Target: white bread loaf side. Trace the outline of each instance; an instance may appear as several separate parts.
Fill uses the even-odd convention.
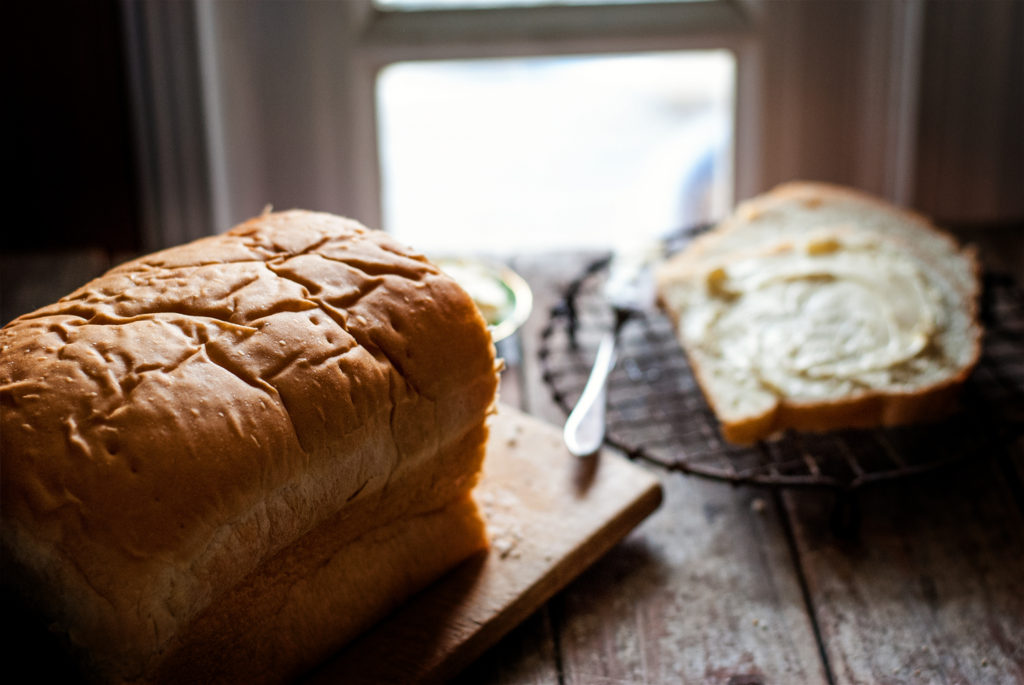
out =
[[[50,306],[14,320],[0,331],[3,547],[8,573],[84,656],[93,674],[110,681],[223,680],[277,680],[307,668],[467,555],[486,546],[484,527],[469,496],[480,472],[497,386],[496,360],[488,329],[469,296],[439,269],[384,234],[331,215],[296,210],[259,216],[226,233],[125,263]]]
[[[954,410],[956,393],[978,361],[982,331],[977,316],[979,281],[976,256],[921,217],[854,190],[818,183],[789,183],[739,206],[733,215],[664,264],[657,275],[659,303],[675,322],[679,338],[726,439],[744,445],[785,429],[814,431],[901,424],[942,418]]]

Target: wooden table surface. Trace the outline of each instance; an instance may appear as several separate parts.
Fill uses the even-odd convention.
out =
[[[829,525],[833,495],[811,491],[781,492],[709,481],[648,467],[662,480],[665,496],[662,506],[625,539],[463,673],[459,684],[509,684],[711,683],[725,685],[769,683],[1024,683],[1024,446],[1018,443],[997,458],[965,463],[912,480],[877,484],[861,492],[861,523],[856,537],[838,537]],[[534,313],[514,341],[499,348],[509,363],[502,382],[502,400],[556,425],[565,419],[543,383],[537,357],[539,333],[556,298],[594,254],[523,255],[509,260],[535,291]],[[4,321],[59,297],[119,260],[98,250],[5,256],[0,261],[0,307]],[[1015,234],[1008,248],[987,253],[998,265],[1021,269],[1021,238]]]

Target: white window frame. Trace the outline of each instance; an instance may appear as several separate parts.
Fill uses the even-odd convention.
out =
[[[733,149],[733,196],[737,201],[811,169],[816,177],[857,185],[905,203],[912,187],[922,0],[899,3],[850,3],[860,42],[858,59],[846,58],[847,77],[824,85],[828,92],[810,91],[801,78],[810,65],[799,60],[800,46],[841,59],[852,45],[816,34],[815,3],[727,0],[631,5],[565,5],[478,10],[379,11],[370,0],[264,0],[244,2],[189,0],[194,36],[162,45],[195,46],[198,54],[184,56],[200,66],[194,102],[206,124],[201,140],[183,140],[156,160],[145,160],[139,167],[154,170],[143,191],[158,198],[145,206],[166,206],[159,197],[176,189],[166,179],[206,178],[211,204],[207,223],[190,229],[198,235],[221,230],[260,211],[269,202],[280,208],[299,206],[346,214],[374,226],[381,225],[380,175],[376,129],[376,79],[380,69],[396,61],[580,54],[605,54],[720,49],[732,51],[737,60]],[[129,44],[129,59],[181,72],[181,54],[152,55],[153,46]],[[843,99],[851,105],[827,122],[801,115],[815,98]],[[186,238],[179,226],[167,231],[156,214],[145,247],[157,247]],[[158,140],[174,139],[173,121],[143,121],[140,135]],[[151,100],[166,101],[160,78],[136,79]],[[122,1],[128,15],[145,15],[162,4]],[[825,156],[806,149],[805,140],[835,144]],[[857,140],[845,140],[843,131],[857,129]],[[882,143],[869,149],[861,143],[868,138]],[[886,75],[882,85],[871,81],[879,71]]]
[[[387,65],[403,61],[571,55],[603,55],[724,49],[734,54],[737,65],[735,114],[733,125],[734,156],[729,161],[735,177],[726,197],[749,194],[758,186],[756,175],[755,116],[760,109],[756,88],[752,87],[755,43],[750,32],[748,19],[738,2],[731,0],[705,0],[675,4],[612,5],[598,6],[557,5],[542,7],[454,11],[377,13],[368,24],[356,50],[356,69],[370,82],[363,82],[364,92],[375,90],[377,74]],[[374,185],[365,189],[361,198],[381,198],[380,175],[376,131],[377,113],[373,97],[358,98],[364,105],[357,114],[364,135],[357,136],[359,164],[370,171],[364,177]],[[355,205],[356,211],[376,225],[382,225],[380,202]]]

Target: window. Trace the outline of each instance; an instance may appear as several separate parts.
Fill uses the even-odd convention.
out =
[[[733,4],[706,0],[647,2],[622,0],[374,0],[379,11],[365,41],[380,57],[375,96],[381,225],[408,242],[431,249],[512,250],[612,246],[624,236],[652,235],[720,215],[732,201],[736,82],[735,37],[708,39],[709,32],[731,25]],[[429,59],[447,53],[459,59]]]
[[[720,216],[731,203],[734,57],[725,50],[687,52],[403,62],[384,67],[377,81],[377,107],[383,226],[404,241],[432,250],[515,251],[583,246],[606,247],[621,242],[623,235],[635,239]]]
[[[715,176],[733,179],[727,195],[740,200],[793,177],[852,184],[905,204],[922,194],[918,169],[936,167],[919,154],[919,139],[954,169],[977,168],[977,172],[946,175],[923,189],[933,196],[947,186],[970,186],[971,196],[983,197],[998,178],[1009,202],[1019,199],[1013,175],[994,173],[1019,135],[1012,116],[1012,88],[979,109],[971,98],[956,111],[971,122],[1000,117],[979,165],[961,163],[977,127],[940,127],[959,93],[984,70],[987,84],[1004,84],[1020,63],[1010,49],[1015,33],[992,34],[992,69],[945,69],[946,61],[922,61],[929,16],[963,37],[972,25],[929,3],[767,2],[753,0],[386,0],[225,2],[190,0],[179,3],[125,3],[127,51],[135,109],[141,184],[149,250],[217,230],[260,212],[265,206],[314,208],[349,215],[375,227],[387,222],[404,231],[396,197],[418,191],[387,151],[401,131],[402,116],[387,103],[435,66],[454,74],[482,67],[549,75],[604,64],[716,54],[732,57],[727,150]],[[992,26],[1012,25],[1002,3],[985,14]],[[918,106],[921,92],[949,105],[939,108]],[[921,71],[926,70],[930,88],[922,90]],[[418,211],[425,224],[431,212]]]
[[[477,235],[487,231],[536,246],[585,234],[600,245],[625,230],[660,231],[699,215],[694,197],[722,205],[757,188],[757,88],[753,70],[757,46],[745,0],[444,0],[444,8],[429,0],[269,0],[252,4],[194,0],[194,4],[175,5],[178,22],[167,24],[164,5],[128,4],[132,64],[157,65],[134,82],[139,98],[161,113],[167,103],[199,109],[200,132],[181,124],[192,120],[181,116],[140,120],[140,138],[174,142],[175,155],[142,163],[149,206],[169,212],[179,206],[176,179],[207,179],[210,220],[175,221],[201,236],[250,217],[267,207],[304,207],[342,214],[401,233],[420,246],[432,241],[446,204],[462,213],[459,229]],[[427,94],[424,82],[444,79],[452,99],[476,82],[507,102],[508,92],[535,99],[535,109],[557,109],[557,116],[540,117],[528,107],[476,112],[490,120],[549,156],[543,167],[509,135],[491,142],[505,159],[489,168],[491,192],[523,178],[530,186],[502,192],[511,211],[485,214],[482,204],[459,206],[487,180],[466,174],[468,164],[456,162],[424,182],[423,159],[410,161],[411,147],[402,143],[419,124],[399,106]],[[154,211],[151,248],[180,241],[167,218]],[[698,183],[686,176],[699,166],[715,191],[686,193]],[[444,102],[433,102],[438,129],[455,127],[457,116],[439,117]],[[682,104],[698,84],[708,97],[699,108]],[[507,162],[516,155],[530,173],[529,177]],[[449,194],[429,204],[425,189]],[[467,154],[454,147],[436,160]],[[618,99],[602,91],[605,84],[622,94]],[[419,146],[438,142],[428,131]],[[466,131],[468,112],[457,112]]]

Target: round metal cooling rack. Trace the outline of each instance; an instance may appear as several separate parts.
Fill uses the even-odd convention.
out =
[[[609,378],[606,442],[629,455],[672,470],[723,481],[779,487],[816,487],[848,492],[866,484],[924,473],[968,456],[983,457],[1003,449],[1024,432],[1024,294],[1009,278],[985,275],[981,313],[986,330],[981,360],[964,388],[961,412],[943,422],[922,426],[840,431],[822,434],[788,432],[778,438],[739,448],[722,440],[714,414],[706,402],[676,338],[670,320],[653,309],[627,322],[620,335],[619,362]],[[568,414],[582,392],[601,336],[610,329],[614,315],[601,296],[610,256],[590,264],[567,288],[559,305],[552,309],[542,336],[540,356],[544,380],[557,404]],[[672,237],[670,251],[694,236],[700,229],[692,229]]]

